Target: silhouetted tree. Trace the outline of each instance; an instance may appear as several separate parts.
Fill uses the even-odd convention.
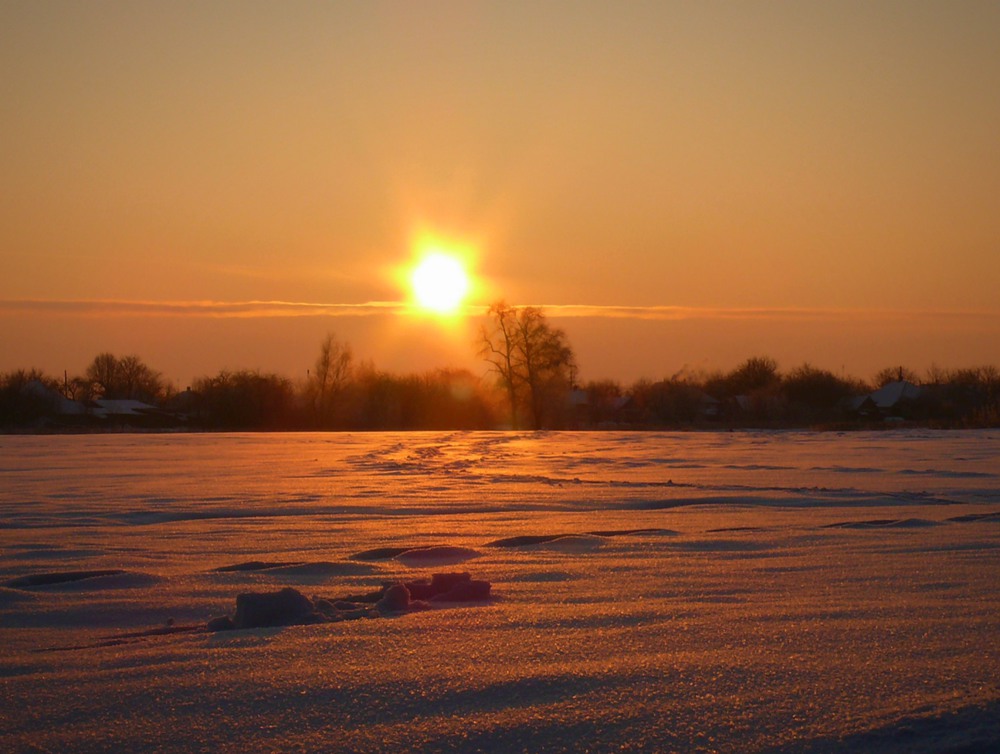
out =
[[[747,420],[760,421],[770,421],[779,417],[783,413],[782,400],[779,392],[780,380],[776,362],[772,358],[759,356],[749,358],[727,374],[715,374],[706,379],[703,388],[708,394],[723,402],[726,414],[745,423]]]
[[[115,355],[106,351],[97,355],[86,369],[85,373],[92,386],[92,392],[101,397],[119,397],[113,395],[118,389],[118,376],[117,372],[118,360]]]
[[[494,408],[488,396],[484,393],[480,380],[467,370],[449,369],[439,369],[424,375],[421,379],[420,411],[418,417],[418,427],[430,429],[488,429],[495,426],[496,420]]]
[[[61,383],[59,387],[63,395],[68,399],[78,401],[86,401],[91,400],[94,396],[94,383],[86,377],[81,375],[77,375]]]
[[[907,381],[915,384],[919,384],[919,378],[913,370],[903,366],[893,366],[880,369],[873,378],[874,383],[877,388],[881,388],[887,384],[898,381]]]
[[[1000,372],[992,365],[942,371],[936,384],[922,396],[919,402],[928,408],[928,412],[949,422],[969,426],[996,426],[1000,421]]]
[[[479,380],[466,370],[438,370],[424,374],[395,375],[370,368],[360,369],[345,394],[351,412],[345,416],[349,427],[356,429],[397,430],[426,429],[488,429],[495,426],[495,412],[489,397],[484,394]]]
[[[18,369],[0,375],[0,426],[23,427],[39,422],[54,411],[53,397],[57,397],[57,381],[37,369]]]
[[[295,426],[294,395],[291,383],[287,378],[274,374],[263,374],[257,371],[242,370],[234,372],[223,371],[214,377],[204,377],[195,381],[193,389],[200,395],[202,418],[209,427],[231,429],[286,429]]]
[[[700,386],[690,381],[679,379],[670,379],[657,382],[642,380],[636,383],[631,390],[631,419],[643,426],[655,427],[662,426],[686,426],[702,421],[706,416],[709,407],[717,405]]]
[[[152,369],[137,356],[129,355],[119,358],[107,351],[96,356],[86,370],[86,377],[92,386],[91,392],[94,396],[111,399],[132,399],[153,402],[158,401],[163,397],[165,385],[159,372]]]
[[[326,336],[321,344],[320,353],[316,360],[314,372],[311,377],[309,388],[312,394],[312,401],[317,419],[325,426],[335,423],[334,413],[338,399],[346,388],[351,377],[353,356],[349,345],[341,342],[331,333]]]
[[[776,361],[769,357],[750,357],[725,377],[725,385],[730,395],[747,395],[774,385],[780,380]]]
[[[492,305],[488,311],[489,323],[482,326],[480,334],[480,355],[491,365],[508,397],[513,425],[518,427],[519,407],[523,402],[535,429],[545,426],[566,409],[566,398],[576,376],[575,357],[563,331],[551,326],[540,309],[536,307],[512,307],[501,301]]]
[[[491,305],[488,311],[488,323],[481,325],[479,355],[489,363],[496,374],[500,385],[507,395],[512,425],[516,430],[519,426],[518,405],[519,401],[518,393],[521,382],[517,361],[517,310],[503,301],[498,301]]]
[[[523,379],[527,387],[527,394],[533,426],[539,428],[545,426],[566,408],[566,397],[572,388],[576,375],[575,357],[563,331],[552,327],[548,324],[541,310],[535,307],[526,307],[518,310],[516,342]]]
[[[618,413],[622,399],[623,391],[622,386],[617,382],[612,380],[590,381],[582,388],[587,397],[587,418],[591,425],[600,425],[614,421],[619,418]]]
[[[807,363],[791,371],[782,381],[781,390],[790,404],[794,416],[800,419],[816,420],[838,418],[842,412],[843,400],[857,393],[857,386],[852,382],[842,379],[831,372],[813,367]]]

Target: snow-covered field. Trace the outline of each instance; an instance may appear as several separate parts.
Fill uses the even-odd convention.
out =
[[[485,751],[1000,752],[1000,432],[895,431],[882,433],[490,433],[0,436],[0,751]],[[451,570],[493,583],[490,601],[437,604],[426,610],[312,625],[206,632],[207,620],[233,611],[237,594],[293,587],[309,597],[336,598]]]

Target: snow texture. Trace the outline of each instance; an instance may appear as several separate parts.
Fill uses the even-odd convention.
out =
[[[796,432],[670,433],[460,433],[0,436],[0,751],[328,751],[341,752],[439,751],[972,752],[1000,751],[1000,433],[900,431],[843,434]]]

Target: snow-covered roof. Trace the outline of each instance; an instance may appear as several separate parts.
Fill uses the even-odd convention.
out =
[[[888,383],[878,390],[875,391],[869,395],[878,408],[891,408],[903,400],[913,400],[920,397],[923,392],[922,388],[907,381],[903,380]]]
[[[104,417],[112,415],[125,416],[140,416],[151,411],[156,411],[155,407],[140,401],[131,399],[97,399],[93,401],[96,406],[94,414],[99,417]]]
[[[871,399],[871,395],[863,395],[855,396],[845,399],[842,404],[847,410],[855,412],[861,410]]]
[[[56,412],[61,415],[83,415],[87,413],[87,408],[82,402],[68,399],[60,395],[56,403]]]
[[[56,414],[63,415],[81,415],[86,413],[86,408],[82,403],[68,399],[60,393],[48,387],[38,380],[32,380],[25,385],[24,391],[30,394],[49,401]]]

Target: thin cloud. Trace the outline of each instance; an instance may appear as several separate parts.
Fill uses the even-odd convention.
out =
[[[574,318],[619,319],[662,321],[707,320],[827,321],[902,320],[917,318],[1000,318],[1000,311],[966,310],[892,310],[886,309],[779,307],[716,307],[587,305],[572,304],[568,305],[538,305],[551,318]]]
[[[131,301],[109,300],[21,300],[0,301],[0,312],[9,313],[60,314],[101,317],[111,316],[134,317],[273,318],[311,316],[343,316],[354,317],[400,313],[408,308],[405,304],[397,302],[368,302],[357,304],[331,304],[300,302],[266,301],[223,302],[215,301]]]
[[[358,317],[407,314],[415,310],[410,303],[394,301],[373,301],[355,304],[275,301],[158,301],[13,299],[0,301],[0,314],[64,315],[102,317],[257,318],[324,317]],[[807,308],[650,306],[555,304],[537,306],[551,318],[576,318],[663,321],[705,320],[710,321],[742,320],[779,321],[901,321],[917,318],[982,319],[1000,319],[1000,311],[968,310],[907,310]],[[465,308],[465,314],[472,316],[485,314],[489,307],[471,304]]]

